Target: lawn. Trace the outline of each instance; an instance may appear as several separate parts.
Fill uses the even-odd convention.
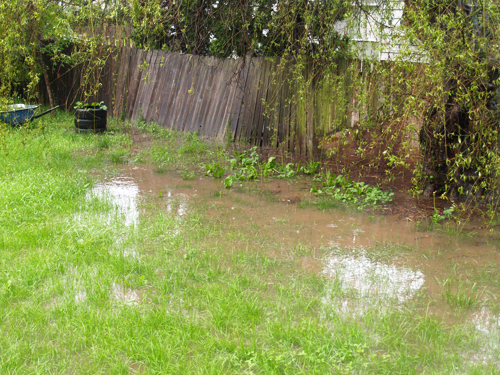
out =
[[[442,261],[442,254],[419,246],[404,246],[393,240],[370,245],[325,244],[312,235],[301,220],[353,220],[362,224],[343,228],[343,239],[370,226],[376,218],[348,207],[320,210],[313,204],[302,206],[284,203],[259,190],[260,183],[236,180],[230,190],[225,188],[222,181],[206,175],[206,165],[218,163],[228,171],[226,145],[206,143],[195,135],[183,135],[149,124],[134,125],[111,119],[110,132],[100,135],[75,134],[71,116],[60,112],[38,120],[32,128],[13,129],[0,124],[0,374],[433,374],[500,374],[500,327],[498,323],[498,266],[494,261],[481,263],[482,267]],[[422,254],[441,265],[437,292],[419,282],[420,272],[415,260],[423,261]],[[113,181],[122,181],[122,187],[136,186],[133,195],[112,192]],[[127,173],[139,173],[145,176],[138,183],[128,180]],[[353,280],[351,267],[366,267]],[[116,196],[129,198],[124,207],[116,204]],[[452,235],[439,234],[445,243],[455,243]],[[287,178],[277,181],[284,186]]]

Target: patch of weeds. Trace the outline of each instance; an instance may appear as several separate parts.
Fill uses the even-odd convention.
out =
[[[224,187],[229,188],[237,181],[253,180],[260,177],[263,178],[273,175],[279,178],[287,179],[292,178],[302,173],[308,175],[312,175],[318,172],[320,162],[309,161],[305,166],[301,166],[300,162],[296,164],[294,163],[289,163],[282,165],[277,161],[276,157],[271,157],[265,162],[259,164],[259,156],[256,145],[250,149],[243,152],[233,150],[234,158],[229,158],[230,169],[233,173],[224,180]]]
[[[175,131],[164,128],[158,124],[154,122],[146,122],[142,120],[139,120],[137,125],[139,129],[146,132],[150,134],[155,138],[169,139],[175,137],[178,133]]]
[[[316,174],[320,166],[320,162],[309,161],[306,165],[302,167],[302,170],[304,174],[308,175],[312,175]]]
[[[258,163],[259,159],[259,156],[257,152],[257,147],[255,146],[248,150],[241,152],[241,153],[235,150],[233,152],[235,158],[234,160],[236,161],[235,165],[240,165],[244,167],[249,166],[254,166]]]
[[[237,181],[250,180],[258,178],[259,176],[258,168],[259,156],[256,150],[257,149],[256,145],[249,150],[247,150],[241,153],[235,150],[234,149],[233,153],[235,157],[229,160],[230,164],[230,170],[233,171],[233,174],[227,177],[224,181],[224,187],[229,188]]]
[[[156,172],[154,173],[162,174],[166,173],[168,169],[167,165],[163,164],[159,164],[161,165],[157,165],[154,170]]]
[[[188,168],[186,168],[186,169],[180,172],[182,180],[190,180],[194,179],[195,176],[195,172],[193,171],[190,172]]]
[[[304,208],[308,207],[313,206],[320,210],[338,209],[342,207],[342,204],[338,201],[329,199],[325,197],[318,197],[317,199],[313,200],[307,200],[309,201],[304,200],[298,203],[298,207],[300,208]]]
[[[212,162],[204,165],[204,166],[206,170],[206,175],[208,176],[212,176],[216,178],[221,178],[224,174],[224,169],[220,164],[219,162]]]
[[[198,133],[187,133],[183,138],[181,146],[179,152],[182,154],[190,154],[202,152],[207,150],[208,146],[199,138]]]
[[[115,164],[121,164],[125,163],[126,158],[128,157],[129,153],[128,149],[122,148],[121,147],[113,150],[109,154],[111,162]]]
[[[447,278],[441,285],[445,290],[443,294],[443,298],[447,303],[451,309],[459,311],[464,310],[468,310],[474,308],[481,302],[477,299],[479,298],[477,291],[478,288],[477,283],[470,285],[470,283],[460,281],[456,282]]]
[[[482,284],[486,284],[490,286],[496,287],[500,287],[500,266],[496,264],[487,264],[479,269],[475,270],[473,276],[474,280]]]
[[[111,141],[110,137],[106,135],[101,135],[103,136],[98,137],[96,144],[97,148],[102,149],[108,149],[111,145]]]
[[[297,176],[300,172],[301,170],[300,161],[297,166],[293,163],[288,163],[285,165],[278,165],[275,169],[278,173],[277,177],[280,178],[291,178]]]
[[[312,247],[301,244],[297,244],[293,249],[293,253],[297,255],[304,255],[304,256],[313,254],[315,253],[315,249]]]
[[[134,159],[133,162],[137,164],[145,163],[146,161],[146,156],[144,152],[142,151],[141,151],[136,154]]]
[[[176,160],[175,153],[169,147],[165,147],[161,145],[154,145],[150,151],[151,162],[158,165],[170,165],[174,164]]]
[[[443,210],[441,214],[438,209],[434,207],[434,212],[431,216],[431,222],[434,224],[439,224],[444,220],[451,219],[453,216],[454,211],[454,207],[450,207],[450,208]]]
[[[279,178],[290,179],[302,173],[308,175],[316,175],[312,180],[323,183],[319,189],[314,184],[310,191],[319,197],[324,197],[315,204],[321,209],[338,207],[338,203],[330,203],[334,201],[344,203],[361,209],[371,206],[375,207],[380,204],[390,203],[394,194],[391,190],[385,191],[376,186],[371,186],[364,183],[352,181],[348,176],[331,174],[329,170],[326,174],[318,174],[320,162],[309,161],[304,167],[299,163],[288,163],[283,165],[278,163],[275,157],[270,157],[267,162],[260,164],[256,145],[249,150],[243,152],[233,151],[235,157],[229,159],[230,169],[233,173],[226,177],[223,181],[225,188],[231,188],[235,182],[256,179],[260,177],[264,178],[273,175]],[[214,162],[203,165],[207,170],[207,175],[222,178],[225,171],[219,162]]]
[[[317,196],[321,196],[347,204],[358,208],[359,209],[363,209],[369,206],[376,206],[379,204],[384,204],[391,201],[394,194],[391,190],[385,191],[381,190],[379,187],[366,184],[363,182],[358,182],[351,180],[348,176],[332,174],[328,171],[324,177],[324,181],[322,182],[322,186],[318,188],[314,183],[310,191]]]

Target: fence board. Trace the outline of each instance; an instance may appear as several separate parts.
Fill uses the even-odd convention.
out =
[[[230,78],[235,68],[232,61],[229,59],[223,62],[222,70],[222,74],[219,79],[219,87],[221,99],[218,106],[214,117],[214,121],[211,128],[211,135],[215,136],[219,139],[222,139],[228,126],[229,116],[229,112],[232,105],[232,100],[234,100],[234,96],[233,85]]]
[[[134,108],[135,100],[137,96],[141,77],[141,73],[139,67],[139,62],[143,59],[144,51],[139,50],[135,50],[131,55],[130,61],[130,65],[128,83],[128,88],[127,105],[126,109],[127,113],[127,118],[132,118],[132,115],[134,115]]]
[[[179,54],[167,54],[164,65],[162,69],[162,76],[164,77],[160,85],[160,89],[162,93],[162,96],[159,102],[158,124],[173,130],[175,124],[170,120],[171,110],[175,97],[175,92],[176,78],[177,80],[179,65],[178,67]]]
[[[248,54],[243,61],[243,67],[238,62],[237,71],[235,79],[235,85],[236,85],[232,108],[231,111],[231,121],[230,128],[231,134],[231,138],[234,142],[239,138],[240,128],[239,126],[240,122],[239,120],[240,116],[239,116],[243,108],[243,102],[246,86],[251,57]]]
[[[193,75],[196,71],[196,62],[192,60],[196,57],[189,55],[189,60],[185,65],[185,69],[183,74],[181,77],[181,83],[179,91],[177,98],[177,109],[174,111],[176,128],[178,131],[182,131],[184,125],[183,121],[187,111],[190,107],[193,101],[193,96],[190,92],[193,87]]]
[[[157,104],[158,78],[158,74],[160,69],[161,53],[163,51],[155,51],[152,60],[149,72],[150,72],[147,95],[146,94],[145,99],[146,103],[143,103],[143,108],[147,108],[143,112],[147,121],[153,121],[153,117],[157,110]]]
[[[217,77],[217,60],[212,58],[210,59],[206,59],[205,64],[205,68],[204,87],[199,94],[201,102],[198,112],[194,118],[195,126],[195,131],[202,135],[207,125],[210,121],[208,121],[213,110],[213,106],[218,102],[218,94],[214,87],[214,83]]]
[[[122,63],[118,65],[115,90],[114,93],[114,101],[113,116],[118,117],[122,114],[125,109],[126,103],[125,99],[128,94],[127,90],[128,84],[128,72],[130,64],[131,52],[131,48],[127,47],[120,48],[120,60]]]

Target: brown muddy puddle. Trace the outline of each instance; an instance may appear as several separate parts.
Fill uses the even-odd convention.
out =
[[[310,182],[303,180],[275,180],[267,182],[246,182],[244,186],[226,190],[219,180],[197,175],[193,180],[183,180],[177,171],[160,174],[145,166],[125,166],[118,169],[118,176],[96,184],[91,194],[108,198],[122,216],[126,226],[140,225],[142,199],[160,206],[181,220],[197,205],[204,205],[206,214],[211,219],[218,220],[248,235],[274,239],[288,249],[294,249],[292,257],[296,266],[308,271],[320,273],[332,280],[332,289],[325,294],[324,303],[332,308],[336,313],[347,316],[361,315],[374,308],[383,314],[389,307],[397,306],[425,294],[427,306],[448,321],[467,321],[476,327],[478,333],[483,334],[489,329],[488,335],[500,336],[500,317],[485,307],[487,301],[495,303],[500,289],[500,244],[497,228],[492,232],[470,228],[479,228],[481,223],[471,223],[457,236],[437,230],[430,231],[418,229],[415,224],[395,215],[373,215],[343,209],[322,211],[303,203],[312,200],[309,191]],[[446,302],[445,294],[447,290],[452,294],[468,293],[474,283],[480,285],[475,295],[478,304],[472,309],[453,309]],[[137,297],[129,292],[112,290],[113,298],[124,303],[135,303]],[[282,256],[291,256],[284,250]]]

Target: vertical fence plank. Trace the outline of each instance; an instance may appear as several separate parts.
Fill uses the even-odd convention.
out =
[[[231,136],[232,141],[236,141],[239,137],[240,131],[241,130],[239,126],[240,122],[239,120],[241,112],[243,108],[243,101],[247,83],[248,73],[250,66],[251,57],[248,55],[243,59],[244,64],[242,67],[238,62],[237,71],[237,76],[235,79],[235,85],[236,85],[233,103],[230,116],[231,116],[231,122],[230,126]]]
[[[128,85],[128,73],[130,62],[131,51],[130,47],[120,47],[120,62],[118,65],[115,90],[114,93],[114,101],[113,116],[118,117],[123,116],[126,104],[126,98],[128,95],[127,89]]]
[[[132,118],[134,107],[135,102],[135,98],[137,97],[141,76],[139,67],[140,61],[142,61],[144,55],[144,51],[138,50],[134,50],[131,56],[130,61],[130,66],[128,82],[128,92],[126,112],[127,114],[127,118]]]

